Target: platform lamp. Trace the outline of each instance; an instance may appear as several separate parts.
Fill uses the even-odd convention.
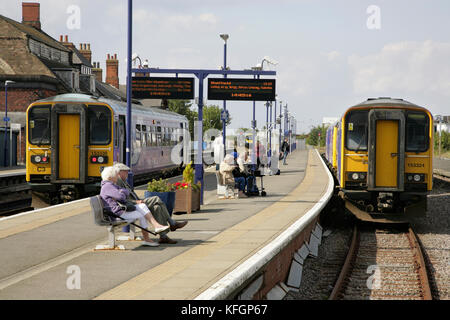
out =
[[[8,156],[7,136],[8,124],[10,120],[7,115],[8,106],[7,93],[7,89],[9,84],[11,84],[15,83],[14,81],[10,80],[6,80],[5,83],[5,116],[3,120],[5,121],[4,145],[4,166],[6,167]],[[10,130],[10,145],[11,143],[9,150],[10,155],[9,160],[10,158],[9,166],[11,166],[12,158],[12,137],[11,128]]]

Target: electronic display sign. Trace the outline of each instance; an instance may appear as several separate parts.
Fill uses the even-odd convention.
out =
[[[223,78],[208,78],[208,100],[233,100],[256,101],[275,101],[275,79],[243,79],[235,78],[237,79]]]
[[[132,97],[136,99],[194,99],[194,78],[172,77],[132,77]]]

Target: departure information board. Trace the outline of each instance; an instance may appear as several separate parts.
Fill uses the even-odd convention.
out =
[[[233,100],[256,101],[271,101],[275,100],[275,79],[240,79],[218,78],[208,78],[208,100]]]
[[[194,99],[194,78],[172,77],[132,77],[132,97],[136,99]]]

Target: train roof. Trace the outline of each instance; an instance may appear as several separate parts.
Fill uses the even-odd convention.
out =
[[[44,99],[35,102],[61,102],[84,103],[88,104],[91,103],[104,103],[108,105],[116,112],[126,112],[127,106],[125,102],[89,95],[84,94],[68,93],[54,96]],[[143,113],[165,118],[169,119],[186,120],[187,122],[187,118],[183,115],[170,111],[154,107],[148,107],[136,104],[132,104],[133,114],[137,111],[141,114]]]
[[[411,107],[424,108],[422,107],[405,100],[397,98],[383,97],[379,97],[381,98],[368,98],[367,100],[360,103],[349,108],[361,107],[380,106],[390,106]]]

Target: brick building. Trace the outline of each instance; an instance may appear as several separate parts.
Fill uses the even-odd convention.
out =
[[[106,83],[102,82],[102,70],[99,62],[92,63],[92,53],[90,44],[81,43],[78,50],[69,40],[67,35],[60,37],[59,42],[47,34],[41,29],[40,12],[40,4],[22,2],[22,23],[18,22],[4,16],[0,15],[0,119],[2,121],[5,110],[5,82],[9,80],[15,82],[8,85],[8,116],[12,123],[19,123],[22,127],[21,155],[25,155],[25,133],[26,119],[25,112],[29,105],[34,101],[59,94],[72,92],[90,94],[120,100],[126,100],[126,95],[119,91],[118,62],[117,55],[108,55],[107,64]],[[0,121],[0,127],[4,127],[5,123]],[[18,159],[19,163],[24,159]]]

